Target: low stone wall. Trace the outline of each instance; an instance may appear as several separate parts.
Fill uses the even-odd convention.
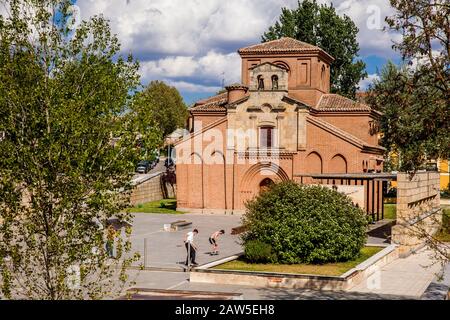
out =
[[[207,266],[196,268],[190,274],[190,281],[203,283],[224,284],[241,285],[274,288],[305,289],[304,288],[319,290],[347,290],[359,284],[363,281],[371,281],[370,278],[379,271],[382,267],[398,258],[398,253],[396,245],[390,245],[359,265],[340,276],[326,276],[302,274],[293,274],[229,270],[211,269],[206,269]],[[214,265],[230,261],[230,257],[222,261],[214,263]],[[212,263],[207,267],[213,267]]]
[[[163,189],[164,187],[163,183],[161,179],[162,175],[162,172],[160,172],[147,176],[142,179],[136,179],[134,183],[135,183],[135,187],[131,193],[130,202],[133,206],[147,202],[156,201],[164,199],[166,193]],[[174,194],[170,186],[166,186],[166,190],[168,194],[168,197],[174,197]]]
[[[432,235],[439,230],[442,222],[442,211],[440,208],[440,177],[438,172],[422,172],[412,175],[405,173],[399,173],[397,177],[397,219],[396,224],[392,229],[392,242],[399,245],[399,253],[401,257],[407,256],[425,245],[425,235]]]

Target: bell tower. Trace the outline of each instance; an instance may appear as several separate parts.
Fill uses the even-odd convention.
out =
[[[268,63],[278,66],[287,72],[287,88],[289,95],[311,106],[315,106],[322,95],[330,92],[330,66],[334,59],[326,52],[320,48],[291,38],[284,37],[276,40],[251,46],[238,50],[242,60],[242,83],[250,87],[251,92],[252,90],[251,83],[255,83],[252,77],[253,71],[256,66]]]

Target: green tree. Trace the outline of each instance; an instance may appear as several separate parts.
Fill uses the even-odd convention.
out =
[[[402,41],[394,44],[394,48],[398,50],[402,55],[404,59],[410,63],[414,60],[419,62],[414,73],[414,78],[418,78],[423,77],[427,78],[430,86],[434,86],[437,90],[441,91],[445,98],[450,104],[450,58],[449,54],[450,48],[450,4],[448,0],[418,0],[414,1],[402,0],[390,0],[391,6],[395,9],[395,13],[391,17],[387,17],[386,20],[391,30],[396,31],[401,31],[403,36]]]
[[[399,157],[399,169],[403,171],[415,171],[423,167],[428,159],[450,158],[450,89],[450,60],[449,56],[450,40],[450,5],[448,1],[438,0],[421,0],[417,1],[391,0],[391,4],[395,10],[394,15],[386,19],[390,28],[394,31],[401,31],[403,35],[401,42],[393,44],[395,48],[402,54],[404,61],[404,66],[398,68],[390,62],[381,72],[380,80],[375,81],[371,88],[368,103],[384,113],[381,125],[383,133],[383,145],[390,151],[395,151]]]
[[[427,160],[445,157],[449,156],[450,142],[450,137],[448,133],[450,129],[450,115],[448,107],[448,102],[442,92],[435,86],[431,75],[416,76],[414,70],[405,66],[399,67],[390,62],[381,70],[380,79],[374,81],[370,88],[367,103],[383,113],[380,124],[380,129],[383,134],[381,144],[386,148],[388,153],[393,153],[397,154],[398,162],[390,168],[402,171],[415,171],[423,168]]]
[[[383,123],[383,143],[389,148],[397,148],[400,160],[400,169],[413,172],[422,168],[427,159],[450,158],[450,60],[449,56],[450,44],[450,3],[446,0],[419,0],[415,1],[401,0],[389,0],[395,11],[393,15],[386,18],[389,28],[402,34],[401,42],[395,43],[393,47],[401,53],[406,66],[397,70],[391,63],[383,70],[380,81],[375,82],[371,91],[369,103],[375,107],[385,112]],[[450,259],[450,246],[435,237],[430,231],[429,225],[433,224],[437,225],[442,223],[442,217],[436,215],[431,217],[432,222],[412,224],[409,229],[410,234],[422,240],[433,253],[434,263],[440,263],[443,272]],[[421,217],[415,217],[419,222]]]
[[[365,64],[362,60],[358,60],[359,45],[356,39],[358,29],[353,21],[347,16],[339,16],[333,6],[320,5],[314,0],[298,1],[298,8],[294,9],[282,8],[282,12],[277,22],[272,26],[268,30],[262,37],[263,42],[274,40],[283,37],[289,37],[321,47],[323,49],[335,58],[331,68],[331,92],[338,93],[350,98],[354,98],[360,80],[366,78]]]
[[[8,9],[8,15],[0,16],[0,266],[0,296],[11,298],[54,299],[95,299],[114,294],[127,282],[126,267],[137,257],[130,252],[129,229],[117,235],[115,243],[117,261],[109,259],[104,251],[106,239],[105,229],[100,229],[98,221],[105,225],[109,218],[116,217],[121,220],[130,221],[130,214],[122,210],[127,206],[134,166],[140,155],[136,143],[137,134],[140,130],[139,114],[129,108],[131,96],[139,84],[138,65],[131,57],[121,58],[119,40],[112,35],[107,21],[100,16],[82,22],[76,30],[72,30],[71,0],[0,0],[0,6]],[[148,130],[145,135],[156,136],[154,130]]]
[[[187,117],[187,108],[180,94],[176,88],[168,85],[161,81],[152,81],[143,91],[136,94],[133,108],[141,114],[143,115],[143,118],[149,118],[154,120],[158,125],[164,137],[171,133],[178,128],[184,127]]]

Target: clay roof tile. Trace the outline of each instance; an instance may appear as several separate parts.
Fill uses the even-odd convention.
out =
[[[332,57],[321,48],[298,40],[288,37],[282,37],[282,38],[271,41],[253,45],[239,49],[237,53],[244,54],[248,54],[271,53],[285,53],[308,52],[314,52],[320,51],[324,53],[332,59],[335,59]]]
[[[348,98],[341,96],[337,94],[324,94],[320,99],[315,108],[322,111],[371,111],[370,107],[360,102],[354,101]]]

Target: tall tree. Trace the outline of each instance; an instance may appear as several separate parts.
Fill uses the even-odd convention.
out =
[[[401,52],[405,63],[408,67],[397,71],[393,65],[387,66],[379,81],[375,82],[371,96],[371,104],[385,112],[384,119],[384,141],[387,146],[397,148],[400,159],[400,170],[415,172],[422,167],[428,159],[450,158],[450,60],[449,56],[450,42],[450,4],[448,0],[390,0],[390,4],[395,10],[394,15],[385,19],[392,30],[401,32],[403,36],[401,42],[395,43],[393,47]],[[450,246],[436,238],[430,230],[430,225],[441,225],[443,221],[439,214],[423,219],[416,215],[408,228],[408,235],[421,239],[432,251],[434,263],[440,263],[443,271],[450,261]]]
[[[384,113],[382,128],[384,135],[382,142],[388,149],[398,151],[399,159],[399,170],[415,171],[423,167],[427,159],[450,158],[450,89],[450,60],[449,56],[450,36],[450,4],[444,0],[423,0],[415,1],[391,0],[391,4],[396,10],[393,16],[386,19],[390,28],[396,31],[401,31],[403,35],[402,41],[394,44],[394,48],[400,51],[404,59],[405,67],[398,69],[392,64],[387,65],[382,72],[380,80],[374,82],[367,102]]]
[[[70,299],[99,298],[112,293],[127,281],[125,269],[135,257],[130,251],[129,230],[118,234],[116,240],[116,260],[110,260],[104,250],[107,236],[98,223],[106,224],[109,218],[114,217],[130,222],[130,214],[123,210],[127,205],[135,161],[140,157],[136,144],[137,133],[141,130],[138,114],[129,108],[131,96],[139,84],[138,65],[131,57],[121,58],[119,40],[112,35],[107,20],[98,16],[81,23],[77,29],[72,31],[71,0],[0,0],[0,6],[7,9],[8,14],[0,17],[0,285],[0,296],[39,299]],[[155,129],[149,129],[144,134],[155,137]]]
[[[392,163],[392,169],[404,171],[414,171],[422,168],[428,159],[433,158],[445,157],[449,154],[450,142],[450,115],[445,95],[434,84],[433,76],[427,74],[420,77],[415,77],[415,73],[409,66],[398,67],[390,61],[381,71],[379,80],[375,80],[369,89],[367,103],[382,112],[381,127],[383,134],[381,142],[388,152],[397,154],[398,163]]]
[[[355,98],[355,94],[358,88],[359,81],[367,76],[365,69],[365,64],[362,60],[358,60],[359,45],[356,39],[358,29],[353,21],[347,15],[339,16],[332,5],[319,5],[316,0],[305,0],[298,2],[298,8],[294,9],[282,8],[282,12],[277,22],[272,26],[268,30],[262,37],[263,42],[274,40],[283,37],[289,37],[318,46],[326,51],[335,58],[331,68],[331,91],[351,98]]]
[[[184,127],[187,117],[187,108],[180,94],[176,88],[168,85],[161,81],[152,81],[143,91],[136,94],[133,106],[134,110],[153,119],[158,125],[163,135],[166,136],[178,128]]]
[[[450,4],[448,0],[418,0],[414,1],[402,0],[390,0],[391,6],[396,10],[393,16],[385,18],[390,28],[395,31],[401,31],[403,35],[401,42],[394,44],[394,48],[400,51],[404,59],[411,64],[416,62],[417,66],[414,74],[414,78],[424,77],[429,79],[429,84],[435,87],[450,101],[450,58],[449,54],[450,48]]]

